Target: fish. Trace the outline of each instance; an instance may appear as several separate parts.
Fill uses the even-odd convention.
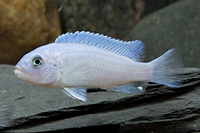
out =
[[[50,88],[60,89],[67,95],[74,99],[84,101],[88,100],[86,94],[88,88],[97,88],[104,89],[108,91],[113,91],[133,94],[134,95],[140,94],[145,92],[145,88],[141,87],[144,82],[153,82],[171,87],[179,87],[181,84],[181,78],[180,74],[183,70],[183,61],[175,48],[170,49],[164,54],[152,61],[148,62],[143,62],[144,56],[144,46],[143,42],[139,40],[129,41],[124,41],[112,38],[102,34],[89,32],[90,31],[77,31],[73,33],[68,32],[57,37],[55,42],[45,45],[39,47],[23,56],[17,64],[16,64],[14,72],[17,77],[34,85]]]

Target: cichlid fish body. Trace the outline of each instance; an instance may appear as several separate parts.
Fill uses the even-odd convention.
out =
[[[144,91],[140,87],[144,81],[149,81],[166,85],[172,87],[178,87],[182,78],[176,75],[183,71],[183,65],[180,56],[177,54],[175,49],[171,49],[157,59],[147,63],[142,62],[145,53],[143,52],[144,46],[142,42],[137,40],[127,42],[114,39],[106,36],[83,31],[81,32],[78,31],[74,33],[67,33],[60,36],[53,43],[42,46],[26,54],[17,64],[15,68],[14,73],[20,78],[27,81],[32,84],[42,86],[42,87],[62,89],[64,93],[75,99],[86,101],[86,88],[99,88],[114,91],[136,94],[140,93]]]

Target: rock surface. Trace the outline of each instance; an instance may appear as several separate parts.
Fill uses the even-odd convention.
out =
[[[85,1],[80,0],[76,1],[68,0],[61,0],[60,5],[60,10],[61,8],[60,15],[63,32],[69,32],[82,31],[80,30],[87,31],[96,32],[108,35],[114,37],[122,39],[129,33],[131,28],[134,24],[135,23],[134,18],[134,9],[133,11],[134,2],[131,0],[114,0],[110,1],[104,0],[83,0]]]
[[[29,0],[1,0],[0,3],[0,29],[0,57],[1,55],[0,63],[16,64],[23,55],[37,47],[54,41],[57,36],[61,33],[59,17],[57,9],[57,0],[33,0],[35,1]]]
[[[143,41],[146,45],[147,61],[153,60],[154,59],[161,55],[169,49],[174,47],[180,52],[186,67],[200,67],[200,62],[197,60],[199,56],[200,47],[199,46],[200,26],[199,28],[200,17],[196,14],[200,13],[199,7],[200,9],[200,1],[196,0],[182,0],[163,9],[150,15],[139,22],[133,29],[129,37],[129,40],[133,40],[138,39]]]
[[[176,1],[178,0],[124,0],[83,0],[74,0],[76,1],[70,0],[60,0],[59,5],[60,15],[62,27],[63,32],[74,32],[78,30],[90,31],[105,34],[112,37],[125,40],[125,39],[133,26],[143,17],[163,7]]]
[[[0,132],[56,132],[86,132],[103,131],[112,130],[112,132],[134,132],[139,133],[152,132],[156,133],[160,132],[165,133],[169,133],[174,132],[179,133],[200,132],[200,100],[199,96],[200,92],[200,69],[190,68],[185,69],[185,77],[182,86],[179,88],[171,88],[161,85],[150,83],[146,84],[146,94],[132,96],[134,95],[114,92],[100,91],[98,89],[94,90],[88,90],[88,95],[87,93],[88,100],[85,102],[74,100],[64,94],[61,90],[55,89],[50,89],[34,86],[17,78],[13,73],[14,66],[0,65],[0,93],[5,95],[4,98],[7,103],[9,103],[12,108],[12,120],[11,124],[1,128]]]
[[[134,1],[139,1],[143,2],[144,7],[143,11],[144,10],[142,14],[141,15],[142,18],[152,13],[153,12],[154,12],[162,8],[164,8],[164,7],[169,5],[178,1],[181,1],[179,0],[136,0]]]

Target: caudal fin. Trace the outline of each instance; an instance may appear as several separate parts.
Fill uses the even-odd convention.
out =
[[[174,48],[169,50],[161,56],[151,62],[152,63],[153,63],[154,68],[152,80],[150,81],[157,83],[166,85],[172,87],[177,87],[181,85],[181,82],[183,78],[182,74],[184,70],[183,67],[184,69],[183,65],[182,60],[180,56],[176,51]]]

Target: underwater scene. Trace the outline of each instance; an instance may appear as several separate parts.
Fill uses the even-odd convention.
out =
[[[71,133],[77,132],[92,133],[96,131],[119,133],[195,133],[200,132],[200,101],[199,97],[200,93],[200,61],[198,60],[200,49],[199,39],[200,35],[200,1],[198,0],[0,0],[0,56],[0,132],[17,132],[67,132]]]

